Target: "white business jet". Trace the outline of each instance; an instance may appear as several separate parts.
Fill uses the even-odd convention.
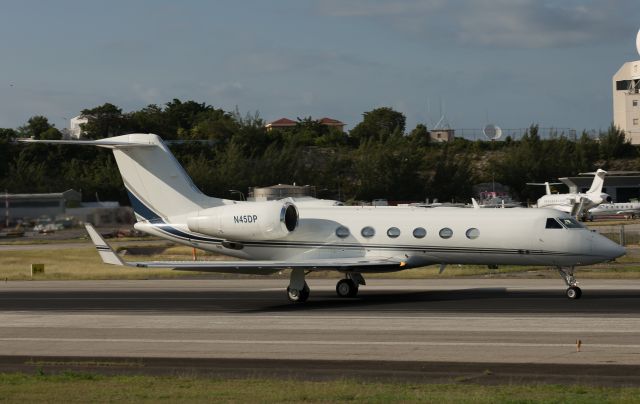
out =
[[[557,267],[568,287],[566,295],[574,300],[582,296],[574,275],[574,267],[608,261],[625,254],[625,249],[600,235],[586,229],[567,214],[548,209],[478,209],[401,207],[296,205],[291,199],[259,202],[234,201],[206,196],[200,192],[160,138],[152,134],[131,134],[94,141],[25,141],[65,144],[92,145],[112,149],[137,219],[136,229],[178,243],[243,259],[234,261],[128,262],[116,254],[90,225],[85,226],[105,263],[143,268],[172,268],[176,270],[271,274],[283,269],[291,269],[287,298],[293,302],[305,302],[310,295],[305,276],[307,271],[331,269],[344,273],[345,277],[337,283],[336,290],[340,297],[356,297],[359,286],[365,284],[362,273],[395,271],[439,263],[442,271],[447,264],[505,265],[537,265]]]
[[[592,219],[597,216],[614,215],[623,215],[628,218],[635,218],[640,215],[640,202],[635,201],[633,202],[611,203],[602,204],[596,207],[589,210],[587,214],[588,219]]]
[[[545,185],[546,190],[546,194],[537,200],[537,208],[550,208],[569,213],[572,217],[579,217],[588,210],[606,202],[611,202],[611,198],[607,193],[602,193],[602,189],[606,172],[599,168],[594,175],[594,179],[590,188],[586,193],[577,193],[551,194],[550,182],[540,183],[528,183],[528,185]]]

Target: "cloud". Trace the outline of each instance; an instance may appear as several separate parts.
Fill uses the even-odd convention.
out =
[[[629,32],[634,32],[640,12],[640,3],[636,0],[591,1],[563,0],[465,0],[453,1],[431,0],[402,0],[393,2],[356,0],[325,0],[316,7],[319,13],[335,18],[355,18],[369,20],[373,23],[399,31],[414,35],[421,40],[466,46],[475,46],[521,48],[561,48],[573,46],[586,46],[618,39],[624,39]]]

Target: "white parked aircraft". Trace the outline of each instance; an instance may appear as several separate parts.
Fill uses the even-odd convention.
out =
[[[556,266],[568,286],[567,297],[575,299],[582,295],[573,274],[574,267],[608,261],[625,254],[625,249],[602,236],[586,229],[567,214],[548,209],[464,209],[452,208],[323,206],[316,204],[296,204],[289,199],[259,202],[245,202],[208,197],[200,192],[160,138],[152,134],[132,134],[93,141],[39,141],[47,143],[93,145],[112,149],[137,219],[136,229],[182,244],[243,259],[238,261],[126,262],[113,252],[91,225],[86,228],[105,263],[143,268],[172,268],[177,270],[269,274],[288,268],[292,270],[287,290],[289,299],[294,302],[306,301],[310,292],[304,277],[307,271],[333,269],[346,274],[335,286],[340,297],[354,297],[365,281],[361,273],[394,271],[440,263],[442,271],[447,264],[514,265]]]
[[[640,202],[626,202],[622,203],[610,203],[602,204],[594,208],[588,210],[588,218],[591,219],[594,217],[608,215],[624,215],[628,217],[633,218],[640,216]]]
[[[542,184],[536,183],[528,183],[528,185],[545,185],[546,189],[546,194],[537,200],[537,208],[551,208],[569,213],[572,217],[578,217],[588,210],[606,202],[611,202],[611,198],[607,193],[602,193],[602,189],[606,172],[599,168],[594,175],[594,179],[590,188],[586,193],[576,193],[552,194],[550,188],[550,183],[546,182]]]

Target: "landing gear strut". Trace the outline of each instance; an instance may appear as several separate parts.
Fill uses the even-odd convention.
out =
[[[287,288],[287,296],[289,300],[293,303],[302,303],[307,301],[310,293],[310,290],[305,280],[305,274],[304,269],[293,269],[291,272],[289,285]]]
[[[344,298],[351,298],[356,297],[358,293],[359,285],[365,285],[366,283],[364,279],[360,273],[347,273],[346,278],[339,281],[336,286],[336,291],[338,296]]]
[[[577,285],[578,282],[574,276],[574,267],[558,267],[558,271],[568,287],[566,291],[566,296],[570,299],[578,299],[581,297],[582,293],[581,289]]]

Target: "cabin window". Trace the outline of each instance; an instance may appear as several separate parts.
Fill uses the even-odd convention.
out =
[[[345,238],[349,236],[350,234],[350,232],[348,228],[344,226],[341,226],[337,228],[335,234],[340,238]]]
[[[375,234],[375,230],[373,227],[367,226],[361,230],[361,232],[362,236],[366,238],[370,238],[374,236]]]
[[[558,220],[566,227],[570,229],[580,228],[584,228],[584,226],[578,222],[578,221],[573,218],[559,218]]]
[[[444,239],[448,239],[452,237],[453,233],[452,229],[448,228],[444,228],[439,231],[439,233],[440,237]]]
[[[475,239],[479,237],[480,233],[478,229],[476,228],[471,228],[467,230],[465,234],[468,239]]]
[[[561,229],[564,227],[554,218],[547,218],[545,229]]]
[[[396,227],[392,227],[388,229],[387,232],[388,237],[393,238],[397,238],[400,234],[401,233],[399,229]]]
[[[424,228],[420,227],[413,229],[413,236],[416,238],[420,239],[425,237],[426,235],[426,231]]]

